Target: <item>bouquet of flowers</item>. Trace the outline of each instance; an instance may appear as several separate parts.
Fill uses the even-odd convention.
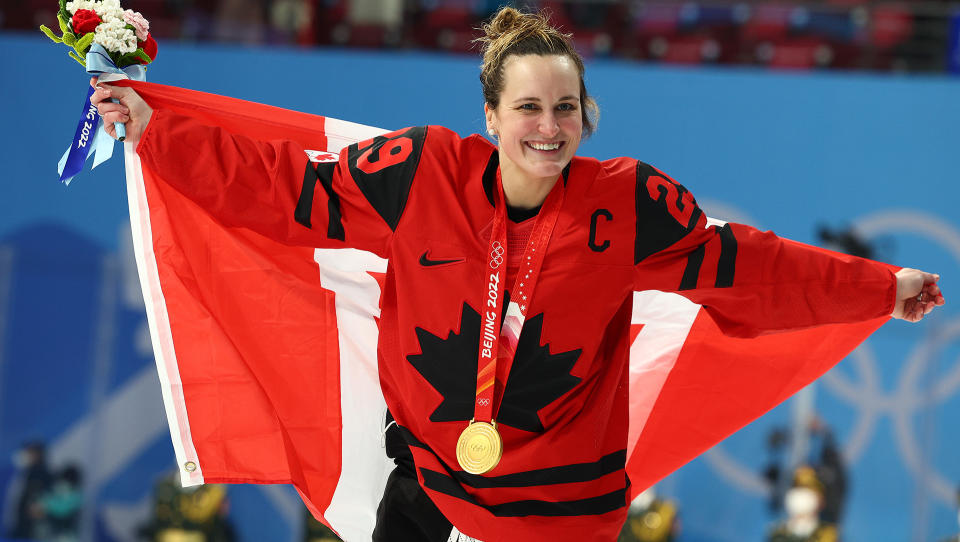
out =
[[[58,36],[48,27],[41,25],[40,30],[55,42],[64,44],[73,48],[68,54],[86,68],[86,56],[93,43],[98,43],[106,50],[115,66],[121,68],[134,64],[148,64],[155,59],[157,52],[157,43],[149,33],[149,22],[138,12],[122,9],[119,0],[59,0],[60,8],[57,15],[62,36]]]
[[[149,22],[138,12],[121,9],[120,0],[59,0],[58,20],[61,36],[42,24],[39,29],[53,41],[72,47],[68,55],[86,68],[87,73],[103,81],[127,78],[141,81],[145,80],[144,67],[157,57],[157,43],[149,32]],[[67,184],[82,168],[88,157],[95,156],[93,168],[111,157],[114,143],[102,128],[97,129],[100,119],[95,108],[91,106],[90,98],[94,90],[90,87],[72,145],[64,154],[58,165],[61,183]],[[117,137],[121,142],[125,139],[125,126],[115,122]]]

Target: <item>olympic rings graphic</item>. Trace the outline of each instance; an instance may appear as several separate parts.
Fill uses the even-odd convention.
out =
[[[490,404],[490,400],[487,398],[478,398],[477,403],[480,406],[486,406]]]
[[[923,340],[905,355],[895,389],[884,390],[880,370],[880,360],[869,339],[858,347],[845,362],[860,382],[855,382],[843,371],[829,371],[822,379],[823,386],[834,396],[850,405],[857,413],[856,420],[844,439],[843,454],[846,464],[853,465],[866,453],[880,421],[887,416],[892,424],[896,448],[904,465],[914,478],[931,496],[944,505],[953,506],[955,496],[954,475],[939,472],[924,452],[922,439],[918,436],[915,419],[922,409],[929,409],[956,396],[960,386],[960,357],[929,388],[924,389],[923,376],[946,348],[960,340],[960,319],[942,314],[935,327],[925,332]],[[960,264],[960,230],[938,217],[917,211],[884,211],[854,220],[854,229],[867,240],[891,233],[917,235],[936,244]],[[720,477],[748,494],[766,495],[770,488],[753,467],[741,464],[719,444],[705,454],[705,459]]]
[[[494,269],[498,268],[503,262],[503,255],[506,249],[501,245],[499,241],[495,241],[492,245],[490,256],[490,267]]]

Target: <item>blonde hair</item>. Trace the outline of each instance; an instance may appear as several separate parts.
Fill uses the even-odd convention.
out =
[[[576,51],[571,41],[572,34],[566,34],[551,25],[547,13],[523,13],[511,7],[502,7],[489,22],[483,24],[479,29],[485,34],[473,41],[480,44],[483,57],[480,76],[484,98],[491,108],[496,108],[499,104],[500,96],[504,88],[504,64],[511,55],[557,55],[569,57],[577,68],[580,81],[581,109],[584,136],[589,136],[594,132],[599,110],[595,101],[587,93],[584,81],[584,64],[582,58]]]

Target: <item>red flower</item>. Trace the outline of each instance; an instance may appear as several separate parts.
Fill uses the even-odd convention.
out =
[[[81,9],[76,11],[71,20],[71,26],[73,27],[74,33],[80,35],[94,32],[96,28],[101,22],[101,20],[95,11],[87,9]]]
[[[138,46],[143,49],[145,54],[150,57],[151,61],[156,58],[158,46],[151,34],[148,34],[147,39],[141,42],[138,42]],[[148,63],[140,59],[138,63],[144,64]]]

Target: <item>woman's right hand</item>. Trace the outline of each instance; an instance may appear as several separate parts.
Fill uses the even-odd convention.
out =
[[[105,129],[110,136],[116,139],[115,122],[125,123],[126,131],[126,141],[136,145],[141,137],[151,117],[153,110],[132,88],[126,87],[113,86],[106,83],[98,83],[96,78],[91,78],[91,86],[97,89],[91,97],[91,104],[95,106],[103,119]],[[120,103],[111,102],[111,98],[117,99]]]

